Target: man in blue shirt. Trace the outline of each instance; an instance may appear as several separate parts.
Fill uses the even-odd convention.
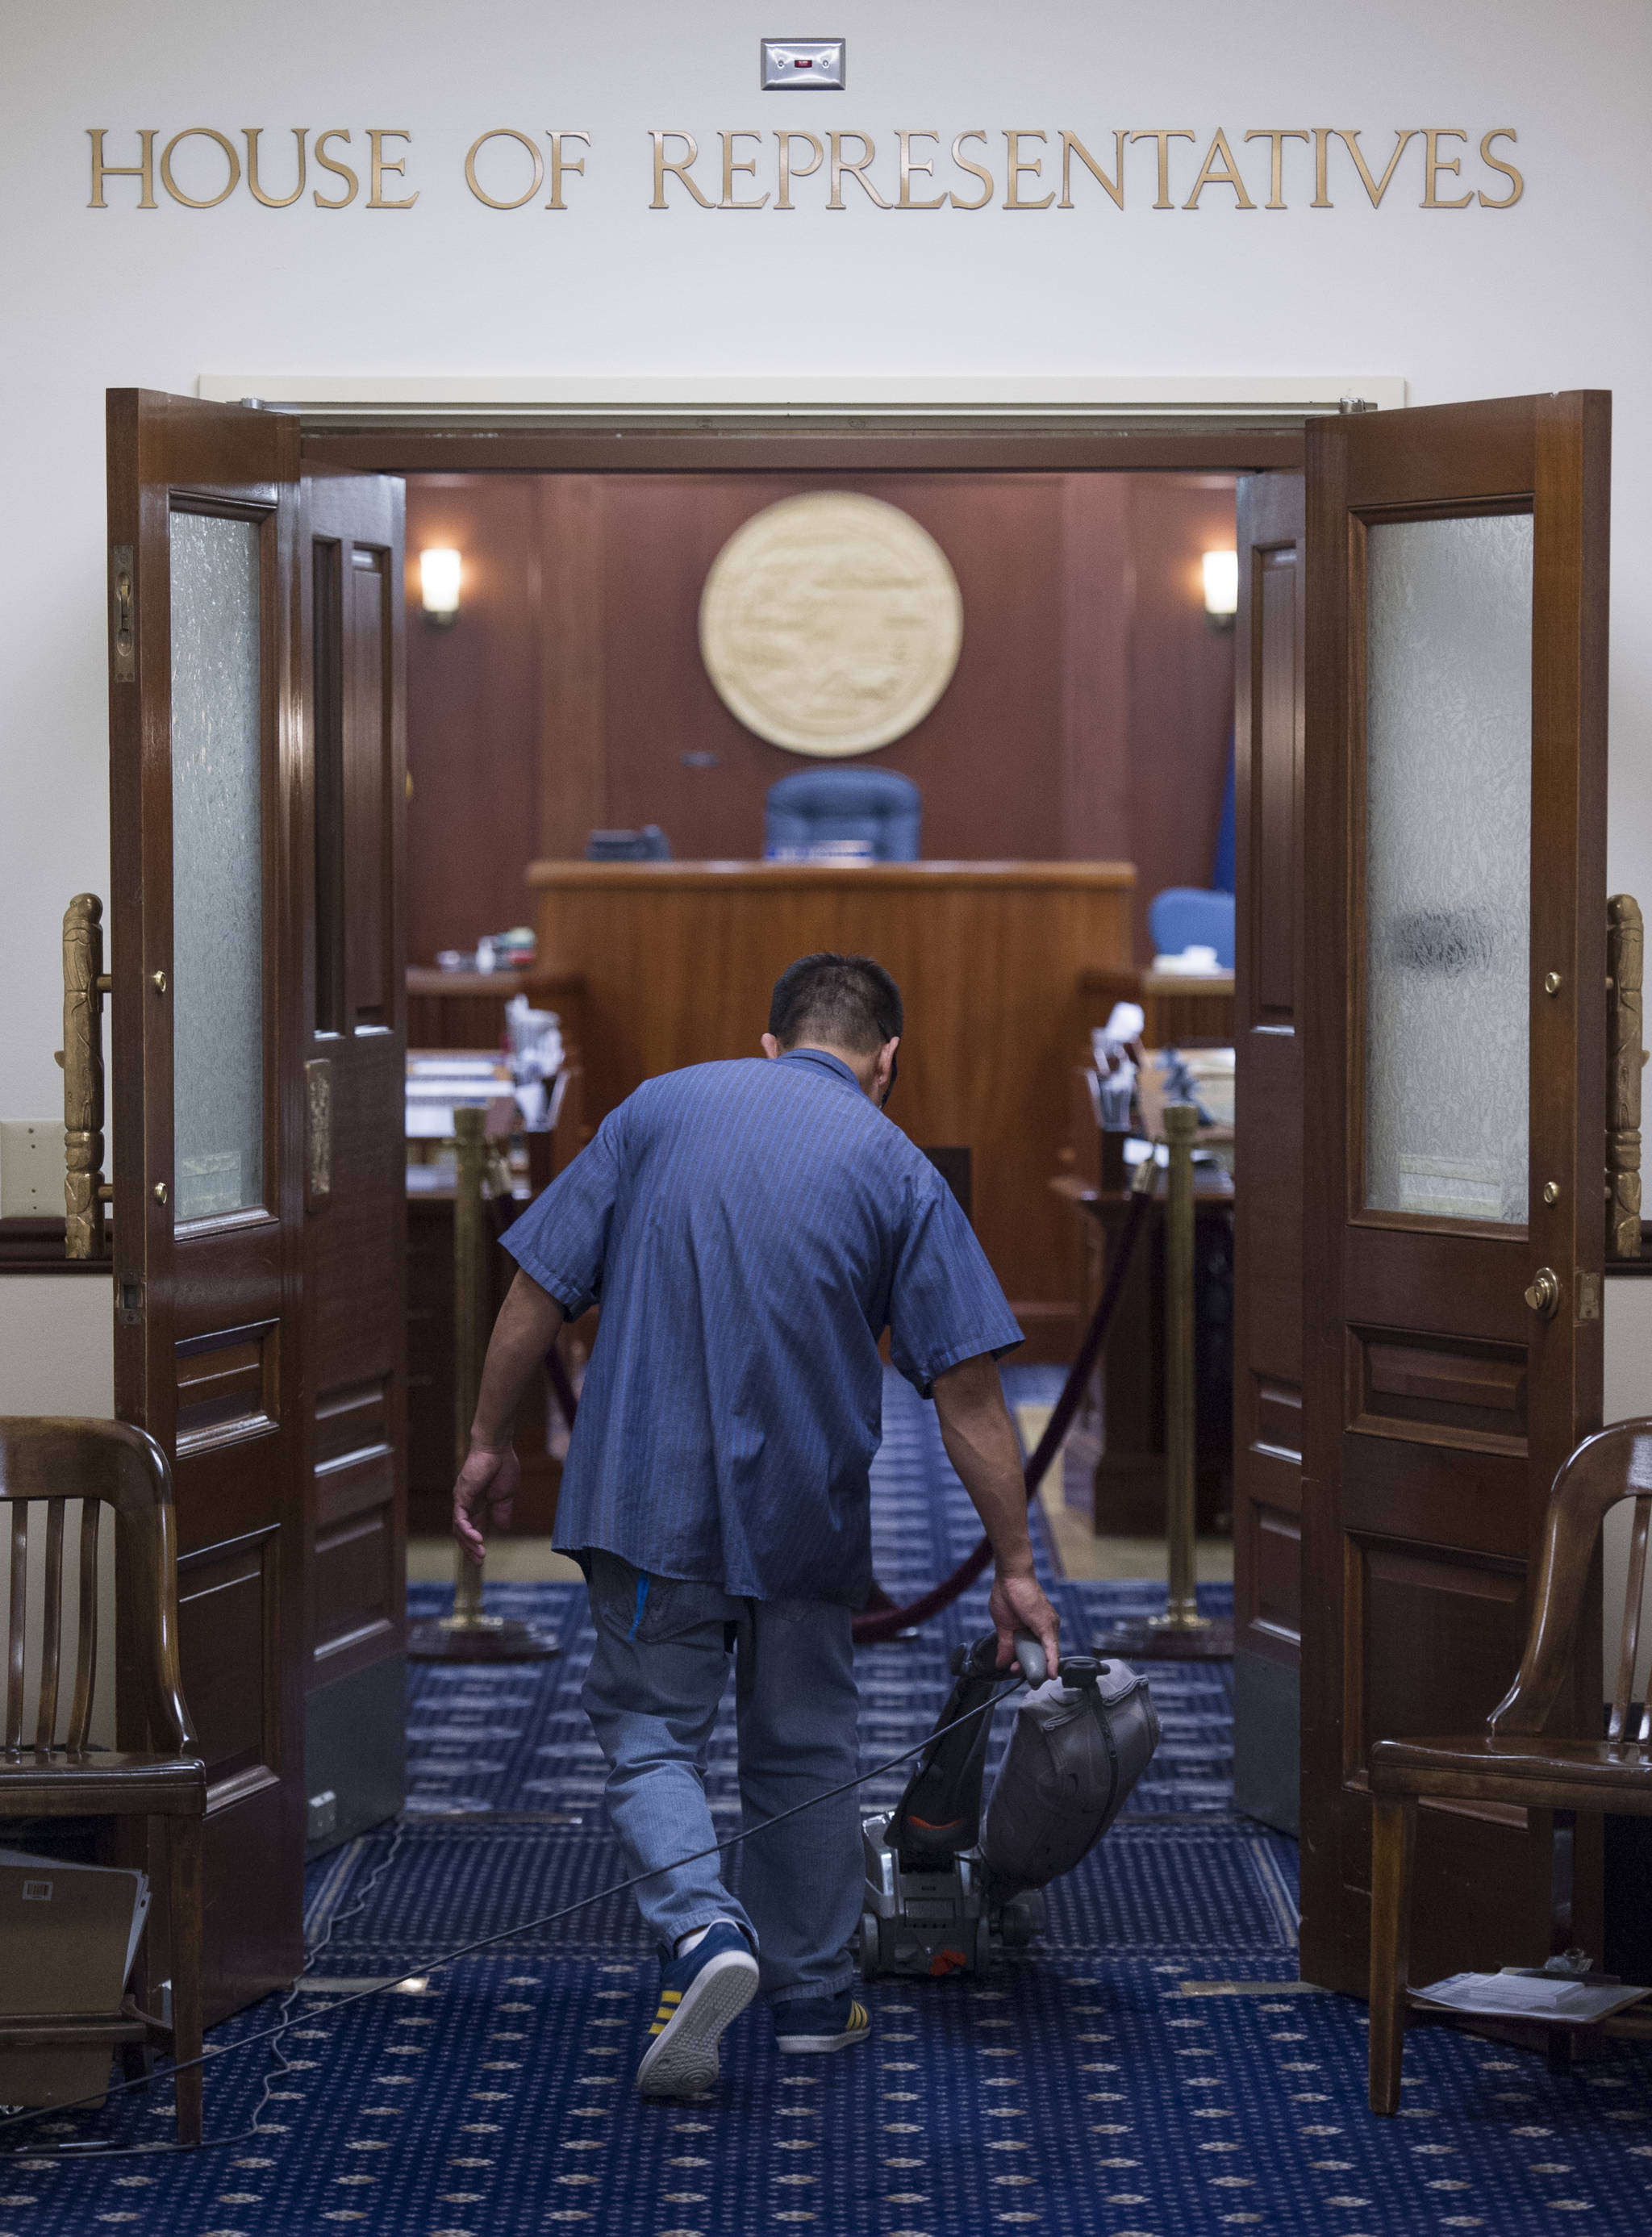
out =
[[[847,1792],[747,1840],[738,1901],[711,1857],[678,1862],[718,1840],[702,1789],[706,1750],[734,1646],[743,1823],[755,1825],[853,1778],[859,1766],[851,1618],[871,1587],[868,1470],[881,1430],[880,1332],[889,1326],[894,1364],[937,1405],[945,1449],[982,1517],[997,1560],[990,1608],[1006,1662],[1017,1626],[1031,1627],[1056,1664],[1057,1620],[1034,1576],[1020,1460],[995,1363],[1022,1336],[969,1224],[936,1169],[882,1113],[894,1079],[903,1010],[895,982],[869,958],[819,954],[791,965],[774,988],[764,1058],[698,1066],[648,1081],[604,1119],[595,1138],[505,1237],[520,1269],[494,1330],[455,1504],[455,1534],[477,1561],[487,1527],[505,1527],[518,1471],[510,1441],[517,1402],[562,1324],[600,1301],[601,1320],[563,1472],[555,1541],[586,1569],[598,1642],[582,1698],[609,1765],[607,1802],[664,1961],[660,2000],[636,2080],[646,2095],[696,2095],[716,2080],[720,2033],[761,1985],[782,2051],[833,2051],[865,2038],[870,2020],[851,1992],[862,1880],[858,1796]]]

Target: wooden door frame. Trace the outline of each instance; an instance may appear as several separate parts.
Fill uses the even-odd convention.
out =
[[[447,430],[393,419],[346,426],[309,424],[300,412],[303,462],[384,473],[726,474],[915,472],[1248,472],[1302,467],[1306,444],[1302,432],[1190,431],[1136,434],[1040,430],[1037,426],[931,435],[894,425],[833,432],[809,430],[718,433],[702,429],[611,430],[524,429],[504,420],[491,429]]]
[[[914,471],[1240,472],[1300,465],[1306,425],[1338,412],[1404,407],[1407,384],[1398,375],[1105,378],[885,376],[877,388],[836,374],[787,378],[611,375],[594,379],[253,373],[201,374],[199,394],[228,403],[256,400],[299,419],[306,460],[378,472],[726,472]]]

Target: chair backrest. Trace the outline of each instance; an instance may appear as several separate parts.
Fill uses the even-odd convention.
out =
[[[1218,967],[1226,971],[1234,968],[1235,947],[1235,899],[1233,894],[1197,888],[1173,888],[1162,890],[1149,905],[1149,927],[1155,954],[1175,956],[1191,946],[1208,946],[1215,950]]]
[[[780,779],[768,789],[766,813],[766,847],[770,849],[846,840],[869,841],[879,861],[904,861],[919,859],[922,791],[914,782],[896,771],[875,767],[826,767],[799,771]]]
[[[1652,1688],[1631,1717],[1652,1507],[1652,1417],[1639,1417],[1612,1425],[1584,1441],[1561,1468],[1550,1494],[1534,1594],[1533,1613],[1520,1668],[1512,1686],[1490,1718],[1488,1730],[1512,1737],[1541,1733],[1566,1679],[1600,1529],[1608,1511],[1627,1499],[1635,1503],[1618,1661],[1609,1732],[1612,1740],[1652,1741]]]
[[[138,1429],[115,1422],[49,1417],[0,1417],[0,1514],[10,1546],[8,1651],[3,1750],[48,1749],[57,1744],[65,1632],[64,1550],[68,1506],[81,1501],[74,1584],[76,1606],[75,1681],[64,1745],[76,1754],[87,1748],[95,1688],[98,1609],[97,1543],[102,1507],[115,1510],[117,1590],[132,1670],[141,1684],[152,1747],[177,1754],[191,1751],[195,1738],[181,1692],[177,1646],[174,1520],[168,1465],[156,1442]],[[43,1580],[37,1669],[37,1706],[32,1738],[24,1739],[24,1709],[28,1674],[30,1508],[44,1514]]]

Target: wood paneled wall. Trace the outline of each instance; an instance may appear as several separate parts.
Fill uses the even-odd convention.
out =
[[[591,827],[660,822],[680,858],[756,857],[767,785],[803,762],[744,730],[717,698],[700,662],[696,623],[701,585],[719,548],[743,521],[776,499],[826,485],[861,490],[905,509],[937,538],[958,577],[965,609],[964,649],[952,684],[924,723],[873,758],[914,777],[925,792],[925,854],[957,860],[1129,860],[1137,864],[1136,947],[1145,954],[1145,904],[1162,886],[1208,880],[1233,705],[1233,638],[1206,628],[1199,556],[1234,542],[1234,492],[1230,476],[899,473],[805,478],[774,475],[414,476],[408,478],[408,599],[417,608],[418,550],[453,544],[465,555],[461,619],[444,630],[409,615],[409,959],[416,963],[532,915],[523,873],[530,859],[580,856]]]

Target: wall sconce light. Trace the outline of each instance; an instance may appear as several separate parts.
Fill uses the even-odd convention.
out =
[[[422,610],[427,622],[438,626],[451,626],[459,616],[462,558],[457,549],[431,548],[422,551],[419,558]]]
[[[1208,551],[1202,555],[1204,607],[1208,626],[1214,630],[1227,631],[1234,628],[1238,599],[1238,556],[1235,551]]]

